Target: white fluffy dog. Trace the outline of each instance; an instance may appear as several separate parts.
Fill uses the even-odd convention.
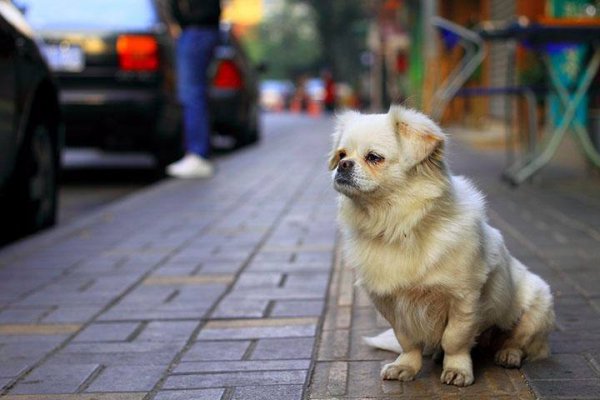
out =
[[[504,367],[519,367],[524,357],[531,360],[549,356],[548,335],[554,325],[553,299],[548,285],[509,253],[500,232],[487,223],[483,197],[466,178],[451,175],[443,159],[445,136],[439,127],[422,113],[394,105],[387,114],[368,115],[350,111],[339,116],[329,166],[333,173],[333,186],[339,193],[339,218],[343,234],[347,261],[358,270],[359,282],[367,291],[376,307],[392,326],[395,338],[384,334],[369,340],[374,346],[402,351],[397,360],[382,367],[381,376],[385,379],[412,380],[421,369],[423,351],[441,349],[444,353],[441,382],[458,386],[470,385],[474,381],[470,351],[483,332],[503,331],[495,362]]]

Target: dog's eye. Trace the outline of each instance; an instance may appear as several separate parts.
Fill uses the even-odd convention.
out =
[[[367,162],[375,164],[380,162],[384,160],[384,158],[372,152],[369,152],[365,157],[365,159]]]
[[[338,155],[339,155],[340,160],[345,158],[346,156],[346,152],[342,151],[340,151]]]

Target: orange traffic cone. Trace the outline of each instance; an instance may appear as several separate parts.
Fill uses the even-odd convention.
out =
[[[308,114],[313,117],[319,117],[322,111],[322,108],[319,102],[315,101],[310,101],[308,105]]]
[[[293,113],[299,113],[302,111],[302,107],[300,99],[296,98],[293,98],[290,105],[290,111]]]

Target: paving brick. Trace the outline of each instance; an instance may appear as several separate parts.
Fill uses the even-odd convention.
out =
[[[217,373],[194,375],[176,375],[168,377],[163,387],[166,389],[210,388],[258,385],[290,385],[297,384],[301,385],[305,382],[307,371],[301,370],[294,370],[292,371],[269,371],[247,372]]]
[[[99,318],[100,321],[134,321],[157,320],[196,320],[203,319],[210,308],[210,304],[199,303],[190,307],[170,306],[159,306],[140,309],[130,308],[122,308],[111,310]]]
[[[159,277],[168,276],[192,276],[198,271],[200,267],[198,263],[172,263],[174,264],[164,265],[160,267],[154,271],[152,276],[161,276]]]
[[[225,389],[201,389],[199,390],[178,390],[162,391],[157,394],[154,398],[154,400],[220,400],[222,397]]]
[[[78,364],[66,365],[44,364],[33,371],[21,382],[16,385],[10,392],[12,394],[48,394],[75,393],[80,386],[100,367],[96,364]]]
[[[143,284],[148,285],[199,285],[220,283],[227,284],[231,283],[234,278],[232,275],[214,275],[192,276],[166,276],[163,275],[159,276],[152,276],[145,279]]]
[[[250,339],[271,338],[294,337],[299,337],[314,336],[316,332],[316,325],[310,324],[305,325],[279,326],[253,327],[219,328],[203,329],[199,335],[199,339],[215,340],[216,339]]]
[[[257,288],[274,288],[278,286],[282,279],[283,274],[274,272],[267,272],[263,273],[253,272],[243,272],[239,277],[233,289],[234,290],[240,289]]]
[[[589,380],[562,380],[530,381],[531,386],[539,399],[590,399],[598,399],[600,392],[600,380],[596,379]]]
[[[0,365],[0,378],[7,378],[5,379],[16,377],[27,370],[31,366],[35,363],[36,359],[35,358],[27,357],[9,358],[11,357],[0,357],[3,361]]]
[[[292,317],[315,316],[321,316],[323,309],[325,303],[321,300],[306,300],[300,301],[291,300],[287,301],[276,301],[270,316],[277,317]]]
[[[13,323],[36,323],[45,315],[52,309],[48,307],[35,307],[33,308],[8,308],[0,312],[0,324]]]
[[[182,361],[199,361],[222,360],[241,360],[250,345],[251,341],[198,341],[191,346],[183,356]]]
[[[323,330],[340,329],[346,329],[350,328],[351,323],[352,319],[352,310],[350,306],[334,306],[327,309],[323,326]]]
[[[268,299],[255,299],[233,298],[226,298],[220,302],[215,311],[211,314],[211,318],[259,318],[263,317],[269,301]]]
[[[149,392],[161,378],[163,374],[167,369],[167,366],[152,366],[128,365],[126,366],[107,366],[93,381],[85,391],[89,393],[102,392],[111,392],[115,391],[120,392],[126,391],[133,392]]]
[[[140,285],[128,294],[125,298],[121,299],[117,305],[112,308],[124,307],[124,308],[128,307],[132,308],[153,305],[158,305],[163,304],[176,293],[177,289],[171,285]]]
[[[300,385],[278,385],[276,386],[249,386],[236,388],[232,397],[232,400],[245,400],[249,399],[256,400],[300,400],[302,397],[302,393],[303,387]]]
[[[600,340],[577,340],[577,338],[570,336],[561,336],[551,340],[550,346],[553,356],[554,354],[591,353],[596,353],[600,352]]]
[[[51,335],[70,334],[79,330],[81,326],[76,324],[0,324],[0,335]]]
[[[244,319],[216,320],[210,321],[205,325],[205,329],[241,328],[256,327],[269,327],[292,326],[296,326],[312,324],[316,324],[319,319],[312,317],[295,317],[293,318],[275,318],[253,319]]]
[[[73,342],[91,342],[114,341],[124,341],[133,334],[140,324],[138,323],[132,323],[124,322],[122,323],[101,323],[93,324],[88,326],[74,338]]]
[[[317,362],[315,368],[310,385],[310,398],[342,398],[347,394],[348,374],[348,364],[345,362]],[[370,395],[375,395],[373,391]]]
[[[346,394],[347,387],[348,381],[348,362],[334,362],[329,365],[327,387],[326,385],[327,394],[333,396],[343,395]]]
[[[321,333],[320,343],[317,359],[321,361],[347,360],[348,358],[350,342],[350,330],[326,330]]]
[[[245,271],[262,272],[278,272],[282,273],[303,272],[319,272],[328,271],[330,267],[330,264],[324,263],[286,263],[266,261],[252,261]]]
[[[133,365],[152,365],[157,366],[168,365],[174,357],[183,347],[185,343],[179,342],[142,342],[139,341],[130,343],[101,342],[87,343],[75,343],[69,344],[63,349],[53,355],[51,359],[53,363],[60,364],[81,363],[96,363],[104,365],[118,365],[122,366]]]
[[[390,325],[371,305],[367,307],[353,307],[352,318],[354,324],[361,327],[371,327],[376,328],[382,331],[388,329],[389,329]]]
[[[325,298],[326,291],[322,288],[318,287],[309,287],[307,288],[296,288],[292,289],[288,288],[278,288],[267,290],[245,290],[241,289],[231,293],[229,298],[263,299],[272,300],[310,300],[315,299],[317,300]]]
[[[0,390],[1,390],[8,386],[12,381],[14,379],[10,378],[1,378],[0,376]]]
[[[293,258],[294,254],[293,252],[262,252],[257,254],[254,258],[254,262],[273,262],[277,263],[279,262],[284,263],[291,262],[292,258]]]
[[[221,372],[248,371],[264,371],[287,370],[307,370],[310,365],[310,358],[303,360],[272,360],[250,361],[215,361],[193,362],[182,362],[173,370],[173,374],[194,373]]]
[[[28,356],[31,357],[35,357],[43,355],[51,351],[64,341],[67,337],[67,335],[50,335],[46,336],[30,335],[13,335],[9,336],[0,336],[0,359],[17,356],[22,357]]]
[[[258,340],[255,348],[250,357],[252,360],[287,359],[296,359],[309,358],[311,357],[315,340],[311,337],[306,337],[304,338],[288,338],[262,339]]]
[[[556,354],[549,358],[524,364],[523,369],[530,379],[587,379],[600,378],[599,374],[595,371],[583,355],[573,354]]]
[[[83,323],[89,320],[103,308],[103,305],[81,306],[62,305],[44,317],[41,321],[45,323]]]
[[[194,330],[198,327],[199,323],[195,321],[153,321],[148,323],[136,339],[136,341],[152,341],[175,342],[181,341],[186,342],[191,336]]]
[[[35,395],[37,394],[29,395],[8,395],[2,398],[5,400],[143,400],[145,396],[145,393],[120,393],[113,392],[106,394],[99,393],[89,394],[82,393],[74,394],[61,394],[55,395],[51,394]]]
[[[203,318],[206,313],[219,298],[226,289],[226,285],[220,284],[208,284],[204,285],[194,285],[179,287],[158,285],[154,286],[143,285],[131,293],[118,304],[102,315],[98,318],[103,321],[160,320],[167,320],[184,319],[197,320]]]
[[[201,264],[202,265],[200,270],[202,274],[234,274],[238,272],[242,267],[243,263],[234,261],[235,262],[231,262],[221,261],[220,262],[214,261],[206,261]]]

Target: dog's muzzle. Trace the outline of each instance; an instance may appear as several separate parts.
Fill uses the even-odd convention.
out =
[[[339,185],[355,186],[355,182],[354,182],[352,174],[355,163],[351,160],[341,160],[338,165],[337,170],[335,177],[335,183]]]

